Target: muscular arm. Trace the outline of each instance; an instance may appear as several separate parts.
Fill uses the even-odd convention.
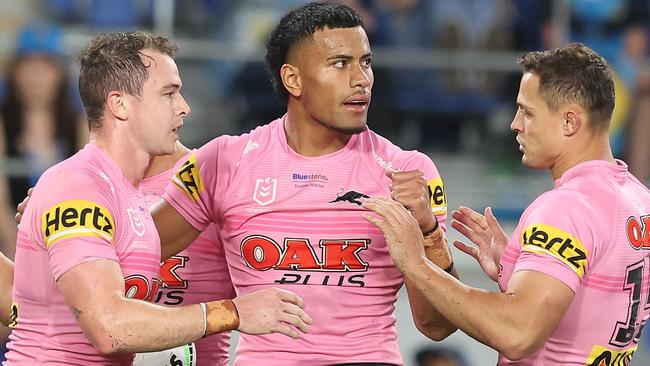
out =
[[[475,339],[495,349],[509,359],[516,360],[532,355],[541,347],[559,323],[574,298],[574,292],[561,281],[540,272],[528,271],[521,271],[514,274],[505,293],[495,293],[467,286],[429,263],[423,261],[418,265],[405,270],[404,274],[442,315],[453,324]]]
[[[124,296],[124,280],[118,262],[102,259],[79,264],[66,272],[58,279],[57,286],[84,333],[101,354],[107,354],[157,351],[182,345],[207,335],[237,329],[241,332],[254,335],[261,334],[279,333],[294,338],[300,338],[300,332],[306,333],[312,320],[303,310],[305,306],[301,298],[291,292],[270,288],[240,296],[232,300],[213,301],[206,303],[206,316],[199,304],[176,307],[164,307],[139,300],[129,299]]]
[[[446,318],[443,314],[439,312],[419,289],[417,285],[409,278],[405,276],[405,283],[407,290],[412,316],[417,329],[426,336],[434,340],[439,341],[444,339],[456,331],[457,327]],[[437,248],[432,248],[425,252],[428,260],[433,264],[439,267],[449,267],[449,263],[450,257],[442,259],[444,256],[439,253],[448,250],[446,240],[444,235],[440,235],[440,239],[435,243]],[[459,275],[454,268],[450,273],[454,278],[458,279]]]
[[[13,262],[1,253],[0,254],[0,322],[6,326],[11,322],[10,315],[10,309],[12,304],[13,274],[14,267]]]
[[[163,307],[139,300],[129,299],[124,296],[124,279],[118,263],[110,260],[97,260],[77,265],[62,275],[57,282],[58,288],[87,337],[103,355],[121,352],[138,352],[157,351],[185,344],[203,336],[203,314],[200,305],[177,307]]]
[[[417,222],[406,209],[396,202],[386,199],[378,198],[365,201],[362,205],[378,214],[380,218],[369,215],[364,216],[384,232],[390,253],[396,265],[407,279],[442,316],[455,326],[479,341],[495,349],[511,360],[517,360],[531,355],[539,349],[557,326],[573,300],[575,294],[566,284],[548,275],[533,271],[518,271],[511,277],[506,293],[499,293],[473,288],[465,285],[427,260],[424,250],[424,240]]]
[[[438,226],[437,218],[432,211],[426,177],[420,170],[398,172],[386,171],[387,176],[393,181],[390,187],[391,197],[408,209],[417,221],[421,230],[426,233]],[[457,328],[441,315],[421,293],[407,277],[405,283],[414,324],[418,330],[432,339],[439,341],[453,333]],[[429,246],[425,253],[428,259],[434,264],[445,269],[449,267],[452,262],[451,255],[444,234],[438,228],[438,234],[433,241],[428,242]],[[458,279],[458,273],[453,269],[452,275]]]
[[[161,251],[162,261],[185,249],[201,233],[193,227],[170,205],[166,201],[161,199],[160,201],[153,205],[150,209],[152,216],[161,240]]]

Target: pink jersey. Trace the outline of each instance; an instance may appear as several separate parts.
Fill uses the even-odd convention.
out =
[[[234,297],[234,292],[224,254],[224,249],[216,225],[209,225],[187,249],[168,259],[161,266],[161,271],[160,275],[162,283],[158,295],[154,298],[155,302],[163,305],[174,306],[193,304]],[[197,365],[224,366],[228,365],[230,338],[230,332],[211,336],[195,342],[197,353]],[[139,186],[149,206],[157,201],[172,177],[176,169],[170,169],[151,177],[144,179]]]
[[[501,261],[502,274],[499,280],[500,289],[505,289],[514,271],[529,270],[542,272],[563,282],[575,292],[575,298],[557,327],[539,352],[519,362],[511,362],[501,356],[499,365],[582,365],[611,366],[628,365],[636,349],[641,333],[650,313],[650,192],[629,173],[626,165],[620,161],[615,164],[602,161],[589,161],[571,168],[554,182],[554,189],[543,194],[526,209],[507,246]]]
[[[444,226],[446,218],[446,203],[441,178],[430,159],[419,152],[405,152],[371,131],[352,136],[344,148],[325,157],[303,157],[288,147],[282,118],[239,137],[223,136],[210,142],[190,156],[168,187],[164,198],[197,229],[204,230],[213,221],[220,226],[234,287],[239,295],[270,287],[276,287],[295,292],[305,300],[307,312],[315,319],[310,333],[294,340],[282,335],[249,336],[242,333],[237,350],[236,365],[326,365],[349,362],[378,362],[402,364],[395,327],[394,306],[403,278],[392,262],[382,232],[365,220],[358,198],[366,196],[389,195],[391,180],[384,174],[387,168],[406,170],[419,169],[428,177],[432,204],[439,220]]]
[[[84,334],[57,288],[56,282],[60,276],[79,264],[95,260],[104,259],[118,262],[125,277],[126,296],[152,301],[159,288],[160,241],[142,194],[124,178],[119,166],[99,148],[90,144],[75,155],[45,172],[37,184],[19,227],[16,254],[13,299],[14,322],[9,344],[6,365],[130,365],[133,355],[125,354],[109,357],[100,355]]]

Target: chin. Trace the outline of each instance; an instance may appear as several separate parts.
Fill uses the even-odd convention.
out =
[[[333,129],[340,133],[344,135],[352,135],[361,133],[365,131],[366,131],[367,127],[366,123],[364,122],[358,126],[333,127]]]

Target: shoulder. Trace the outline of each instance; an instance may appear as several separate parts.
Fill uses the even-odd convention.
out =
[[[207,143],[197,150],[199,155],[208,155],[220,158],[220,160],[225,157],[232,158],[237,161],[245,155],[254,155],[262,151],[268,146],[272,145],[273,141],[273,137],[278,121],[274,121],[266,125],[260,126],[246,133],[239,135],[223,135],[216,138]]]
[[[395,144],[386,138],[369,129],[360,135],[360,140],[359,145],[365,154],[369,156],[379,166],[384,169],[390,169],[409,170],[414,169],[427,170],[431,167],[435,169],[434,165],[430,158],[425,154],[416,150],[405,150]]]

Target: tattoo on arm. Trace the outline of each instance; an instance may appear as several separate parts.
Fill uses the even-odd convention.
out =
[[[76,308],[73,308],[73,313],[76,320],[78,321],[82,313],[82,311]]]

